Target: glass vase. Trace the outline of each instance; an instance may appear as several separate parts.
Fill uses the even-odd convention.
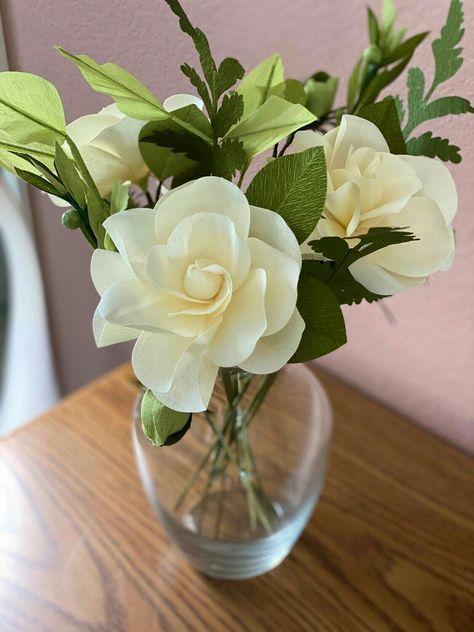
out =
[[[324,391],[311,369],[306,364],[288,365],[277,373],[267,376],[254,376],[235,369],[221,370],[208,410],[193,416],[190,431],[175,445],[158,448],[151,444],[142,431],[139,399],[135,410],[133,439],[138,468],[149,502],[169,535],[192,565],[209,576],[226,579],[241,579],[257,576],[277,566],[289,553],[313,512],[323,485],[332,423],[331,409]]]

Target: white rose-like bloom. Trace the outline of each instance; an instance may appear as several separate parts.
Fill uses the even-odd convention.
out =
[[[313,233],[302,247],[303,257],[316,256],[306,242],[326,236],[353,237],[366,233],[370,227],[407,227],[420,241],[391,245],[360,259],[349,267],[357,281],[376,294],[391,295],[410,287],[421,285],[431,273],[448,268],[452,262],[454,251],[454,237],[451,223],[457,209],[457,195],[454,182],[446,166],[441,161],[421,156],[393,155],[379,129],[369,121],[352,115],[344,115],[339,126],[325,134],[306,131],[297,133],[292,147],[296,152],[315,146],[324,146],[328,172],[328,190],[323,215]],[[358,240],[349,240],[349,244],[355,245]]]
[[[87,115],[79,118],[67,125],[66,129],[67,133],[76,145],[99,192],[102,197],[107,196],[112,190],[115,181],[137,183],[148,174],[149,170],[140,153],[138,142],[139,134],[146,121],[138,120],[125,115],[121,112],[115,102],[94,114]],[[162,105],[169,112],[193,104],[202,109],[203,105],[202,100],[192,95],[184,94],[178,94],[167,98]],[[69,206],[69,203],[55,196],[50,196],[54,203],[60,206]],[[66,143],[66,151],[70,152]]]
[[[110,216],[104,224],[119,252],[96,250],[92,256],[91,273],[95,286],[101,297],[94,319],[94,333],[97,345],[101,346],[138,338],[132,354],[132,364],[138,379],[155,394],[158,399],[172,409],[189,412],[203,411],[207,408],[219,368],[236,366],[253,373],[264,374],[276,371],[286,363],[298,347],[305,324],[296,308],[297,286],[301,265],[301,252],[295,236],[281,217],[272,211],[250,206],[244,193],[235,185],[221,178],[210,176],[190,182],[165,194],[152,209],[133,209]]]

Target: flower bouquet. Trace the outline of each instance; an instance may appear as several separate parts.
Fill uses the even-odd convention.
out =
[[[191,23],[178,0],[165,0],[198,53],[199,66],[181,65],[194,93],[173,95],[161,103],[149,89],[123,68],[58,49],[59,54],[76,65],[93,90],[111,97],[113,104],[66,125],[61,99],[53,85],[41,77],[21,72],[0,73],[0,165],[50,196],[55,204],[67,207],[61,219],[66,228],[80,230],[93,249],[90,275],[101,298],[92,322],[98,347],[133,340],[132,367],[144,389],[136,410],[135,445],[139,468],[149,497],[164,524],[193,564],[213,576],[246,577],[264,572],[284,559],[312,513],[322,484],[330,427],[330,413],[324,393],[305,363],[337,349],[347,341],[341,306],[376,301],[424,283],[430,274],[450,267],[456,246],[451,225],[457,206],[456,188],[444,161],[461,162],[459,148],[428,130],[416,135],[417,127],[435,118],[474,112],[468,100],[458,96],[436,97],[436,90],[460,69],[463,14],[461,0],[452,0],[446,24],[432,44],[434,71],[431,86],[420,68],[408,68],[406,97],[386,96],[386,89],[408,66],[427,32],[406,37],[405,29],[397,30],[392,0],[383,0],[380,17],[368,8],[369,41],[350,77],[343,105],[335,105],[338,78],[319,71],[305,81],[285,78],[281,57],[276,53],[247,73],[236,58],[216,62],[205,34]],[[153,446],[168,446],[183,440],[171,449],[158,450]]]

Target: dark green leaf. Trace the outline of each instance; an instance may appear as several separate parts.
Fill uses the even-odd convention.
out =
[[[456,164],[460,163],[462,159],[459,152],[460,148],[455,145],[451,145],[448,139],[444,139],[438,136],[433,138],[432,132],[427,132],[416,138],[411,138],[407,143],[407,150],[410,155],[419,155],[431,157],[438,157],[444,161],[449,161]]]
[[[190,426],[192,414],[188,413],[178,412],[167,407],[158,400],[149,388],[144,394],[141,405],[141,416],[143,432],[154,446],[159,446],[172,445],[181,439]]]
[[[247,197],[251,205],[269,209],[281,215],[294,233],[299,243],[303,242],[313,231],[321,215],[326,195],[326,185],[327,173],[323,147],[315,147],[302,152],[283,156],[271,161],[257,173],[247,190]]]
[[[364,90],[358,105],[358,109],[375,101],[379,95],[381,91],[394,81],[403,71],[408,64],[411,58],[411,54],[389,70],[385,70],[377,74],[370,82],[365,90]]]
[[[293,363],[306,362],[330,353],[347,342],[344,320],[339,304],[334,295],[321,281],[303,272],[300,276],[298,287],[298,295],[297,308],[305,322],[305,328],[298,349],[289,361]]]
[[[65,152],[61,145],[56,144],[55,161],[55,169],[62,183],[68,192],[81,208],[86,208],[86,194],[84,182],[77,170],[74,162]]]
[[[432,42],[432,48],[435,61],[435,73],[432,86],[429,92],[433,92],[435,88],[448,79],[455,75],[460,68],[463,62],[461,55],[462,48],[456,47],[462,39],[464,34],[463,23],[463,12],[461,0],[451,0],[447,21],[444,27],[442,28],[440,37]]]
[[[374,123],[382,133],[389,147],[391,153],[396,154],[407,154],[404,138],[401,129],[395,101],[391,96],[379,102],[364,106],[359,112],[359,116]]]
[[[238,60],[233,58],[225,58],[221,63],[217,71],[215,90],[215,100],[219,99],[221,95],[235,85],[238,80],[242,79],[245,73],[244,69]]]
[[[396,108],[400,126],[402,125],[404,118],[405,114],[404,109],[403,102],[400,96],[396,95],[398,96],[393,97],[394,99],[395,106]]]
[[[29,184],[40,190],[49,194],[57,196],[61,196],[61,192],[57,190],[54,186],[41,176],[38,175],[19,168],[15,169],[17,175]]]
[[[211,98],[206,84],[199,75],[197,71],[187,63],[181,65],[181,70],[184,75],[190,80],[191,84],[195,87],[205,106],[207,111],[211,113],[213,108]]]
[[[244,107],[243,96],[235,92],[230,95],[224,95],[221,105],[214,120],[214,132],[217,138],[221,138],[225,136],[231,128],[239,122],[243,114]]]
[[[232,179],[235,175],[237,171],[244,171],[247,166],[247,156],[242,143],[237,140],[225,139],[218,147],[214,155],[214,163],[212,167],[212,173],[217,176],[223,177],[227,179]]]
[[[348,269],[341,271],[337,276],[333,276],[336,265],[333,261],[303,260],[303,272],[318,279],[325,284],[329,286],[340,305],[360,304],[363,300],[370,303],[387,297],[374,294],[362,285],[356,281]],[[331,279],[330,283],[327,282]]]

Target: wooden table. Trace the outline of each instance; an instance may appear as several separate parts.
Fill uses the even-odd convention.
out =
[[[138,480],[130,443],[130,412],[136,392],[128,367],[122,367],[62,401],[55,409],[0,443],[0,631],[76,631],[139,632],[189,630],[245,631],[341,630],[474,631],[474,463],[469,457],[328,376],[321,376],[335,408],[335,435],[327,484],[316,513],[289,558],[279,568],[260,578],[236,583],[208,579],[190,568],[164,534],[147,503]]]

